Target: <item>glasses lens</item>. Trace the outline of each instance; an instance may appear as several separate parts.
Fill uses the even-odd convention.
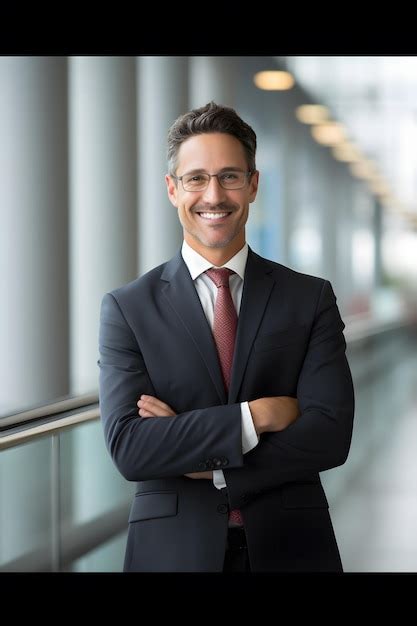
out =
[[[218,175],[218,179],[222,187],[226,189],[237,189],[241,188],[245,185],[246,177],[246,172],[232,171],[230,172],[223,172],[222,174]]]
[[[183,175],[182,180],[184,189],[188,191],[197,191],[204,190],[207,186],[210,179],[209,175],[201,173],[202,174],[187,175]]]
[[[217,175],[218,180],[221,186],[225,189],[239,189],[244,187],[246,183],[248,173],[239,171],[227,171]],[[182,180],[184,190],[189,191],[201,191],[207,188],[211,175],[204,173],[197,174],[183,175]]]

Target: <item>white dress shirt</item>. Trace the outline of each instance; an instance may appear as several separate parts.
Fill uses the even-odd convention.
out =
[[[210,262],[195,251],[184,241],[182,247],[182,255],[192,278],[203,309],[211,329],[213,329],[214,307],[218,289],[214,283],[204,272],[214,266]],[[232,299],[238,315],[240,310],[243,288],[244,275],[248,252],[248,246],[246,243],[241,250],[223,266],[235,272],[229,279],[230,288]],[[241,402],[242,433],[242,451],[244,455],[257,445],[259,441],[253,422],[249,407],[248,402]],[[213,470],[213,483],[219,489],[227,487],[222,470]]]

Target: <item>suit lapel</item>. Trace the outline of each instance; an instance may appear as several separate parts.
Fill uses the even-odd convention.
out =
[[[263,259],[249,249],[246,267],[241,306],[240,308],[231,381],[229,392],[229,403],[236,402],[251,349],[268,302],[275,281],[271,275],[272,267]]]
[[[177,315],[187,331],[200,354],[207,368],[210,377],[223,405],[227,400],[223,382],[216,348],[211,330],[201,305],[198,295],[187,267],[182,258],[181,251],[176,256],[167,263],[161,277],[165,284],[162,289],[163,296],[167,299],[170,305]]]

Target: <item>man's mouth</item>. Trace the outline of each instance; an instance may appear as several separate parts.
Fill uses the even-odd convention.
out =
[[[227,218],[232,212],[230,211],[215,211],[217,212],[212,211],[208,212],[200,211],[195,212],[200,216],[200,218],[214,222],[217,222]]]

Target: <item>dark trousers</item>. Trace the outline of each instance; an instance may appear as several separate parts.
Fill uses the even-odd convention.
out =
[[[229,528],[227,540],[227,545],[223,569],[223,572],[251,572],[250,566],[245,532],[243,527],[239,527],[237,528]]]

